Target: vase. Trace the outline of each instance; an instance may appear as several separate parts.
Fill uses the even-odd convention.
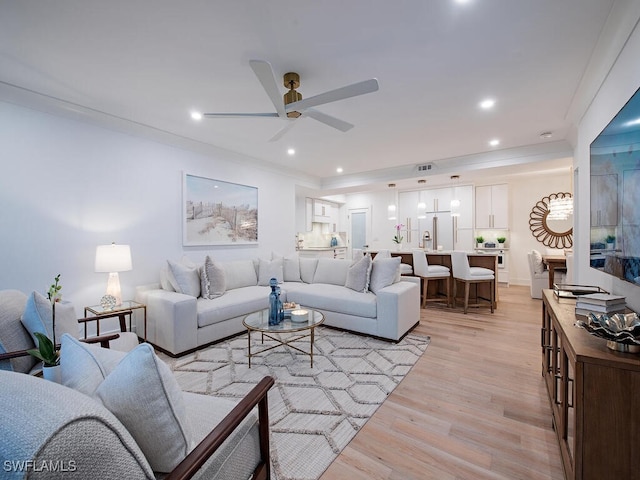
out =
[[[396,251],[399,252],[403,251],[402,250],[402,243],[397,243],[397,247]]]
[[[43,366],[42,371],[44,379],[60,384],[62,383],[61,378],[61,368],[60,364],[55,366]]]

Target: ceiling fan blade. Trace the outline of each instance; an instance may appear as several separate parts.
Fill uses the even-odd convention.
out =
[[[311,108],[307,108],[302,112],[303,116],[307,116],[339,130],[344,133],[354,127],[354,125],[344,121]]]
[[[251,67],[273,104],[276,109],[278,116],[282,118],[287,118],[285,113],[283,97],[278,87],[272,67],[269,62],[261,60],[250,60],[249,63]]]
[[[203,117],[212,118],[237,118],[258,117],[270,117],[277,118],[280,116],[276,113],[202,113]]]
[[[379,89],[378,81],[375,78],[353,84],[333,90],[286,105],[285,109],[287,112],[303,110],[312,107],[356,96],[374,92]]]
[[[292,120],[287,121],[287,125],[277,132],[269,141],[269,142],[273,142],[277,141],[284,136],[287,132],[293,128],[296,122]],[[302,121],[302,118],[297,119]]]

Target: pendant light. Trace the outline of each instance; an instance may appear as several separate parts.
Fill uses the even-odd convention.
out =
[[[422,192],[420,189],[419,193],[419,197],[418,199],[419,201],[417,205],[417,218],[420,219],[425,219],[426,217],[426,203],[421,200]],[[426,183],[426,180],[422,179],[421,179],[417,181],[419,182],[417,183],[421,185]]]
[[[460,201],[457,197],[457,183],[459,179],[459,175],[453,175],[449,178],[456,184],[453,188],[453,193],[451,203],[450,205],[451,209],[451,217],[460,217]]]
[[[397,218],[397,209],[395,199],[395,191],[393,191],[392,194],[390,203],[388,205],[388,220],[396,220]],[[394,189],[397,185],[394,183],[389,183],[388,186],[390,189]]]

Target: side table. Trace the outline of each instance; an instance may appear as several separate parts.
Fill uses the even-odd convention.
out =
[[[132,300],[126,300],[119,306],[110,309],[106,309],[100,305],[84,306],[84,316],[87,317],[89,312],[96,317],[100,317],[104,315],[111,315],[120,312],[127,312],[129,315],[129,332],[131,329],[131,315],[133,310],[139,309],[143,309],[144,329],[144,342],[147,338],[147,314],[146,305]],[[121,328],[126,330],[126,325],[124,325],[124,316],[126,313],[120,316]],[[97,328],[96,335],[100,334],[99,327],[99,319],[97,322]],[[87,328],[85,323],[84,332],[85,338],[87,334]]]

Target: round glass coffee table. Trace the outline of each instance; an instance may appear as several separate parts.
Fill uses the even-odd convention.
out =
[[[268,319],[269,315],[269,308],[249,314],[243,320],[243,325],[247,328],[248,334],[248,357],[249,369],[251,366],[251,357],[278,347],[286,345],[297,351],[310,356],[311,362],[311,367],[313,367],[313,357],[314,335],[315,328],[324,322],[324,315],[319,311],[307,308],[300,307],[308,312],[308,320],[301,322],[292,321],[290,317],[286,316],[284,320],[277,325],[269,325]],[[264,338],[266,337],[278,343],[269,347],[264,348],[257,352],[252,352],[251,345],[251,331],[261,332],[261,341],[264,345]],[[291,344],[307,337],[310,337],[310,350],[307,352]],[[299,331],[300,334],[288,336],[283,340],[274,334],[294,334]]]

